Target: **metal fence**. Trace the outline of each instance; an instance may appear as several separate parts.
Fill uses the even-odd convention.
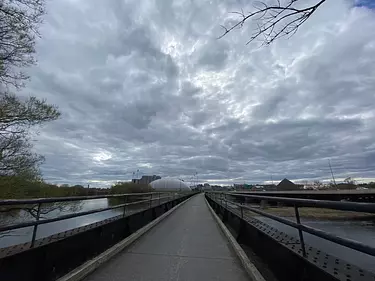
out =
[[[342,202],[323,200],[301,199],[269,196],[251,195],[239,194],[224,192],[207,192],[208,196],[213,200],[222,205],[223,207],[228,208],[228,203],[237,206],[240,210],[242,220],[244,217],[243,210],[247,210],[297,229],[301,245],[303,257],[306,257],[306,250],[303,233],[306,232],[313,235],[338,244],[375,257],[375,248],[357,241],[341,237],[331,233],[302,224],[300,219],[299,208],[304,207],[323,208],[343,211],[362,212],[375,214],[375,203],[364,203]],[[244,204],[235,202],[231,198],[245,202],[247,200],[266,201],[287,204],[294,207],[295,222],[285,218],[268,213],[258,208],[251,207]]]
[[[34,247],[38,228],[39,225],[55,222],[107,211],[117,209],[123,209],[122,214],[125,217],[130,207],[140,205],[144,205],[142,210],[150,208],[155,204],[159,205],[168,201],[177,199],[187,193],[167,192],[150,192],[148,193],[141,193],[119,194],[111,195],[89,196],[62,197],[48,198],[9,200],[0,200],[0,208],[2,212],[27,209],[32,211],[34,220],[14,224],[0,225],[0,232],[8,231],[28,227],[33,227],[33,229],[30,247]],[[41,218],[42,208],[43,204],[53,204],[65,202],[71,202],[101,199],[105,199],[103,198],[112,199],[117,198],[123,202],[122,204],[80,212],[67,214],[55,217],[56,218],[49,218],[45,219]]]

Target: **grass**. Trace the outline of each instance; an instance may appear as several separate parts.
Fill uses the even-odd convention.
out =
[[[318,208],[303,207],[299,209],[300,217],[305,219],[324,220],[375,220],[375,214],[354,212],[348,211],[344,211],[328,209]],[[283,217],[295,217],[295,212],[293,207],[269,207],[261,210],[271,214]],[[248,215],[255,216],[259,216],[259,215],[248,210]]]

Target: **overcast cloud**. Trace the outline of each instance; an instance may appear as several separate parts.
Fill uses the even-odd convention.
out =
[[[37,96],[59,106],[62,113],[61,119],[44,126],[35,140],[35,150],[47,157],[42,169],[45,180],[56,183],[85,184],[91,182],[93,186],[108,186],[114,181],[131,179],[133,172],[139,169],[139,175],[152,174],[189,179],[197,171],[200,180],[215,183],[259,182],[282,179],[329,178],[328,158],[338,177],[375,178],[375,119],[374,114],[375,80],[375,11],[371,1],[328,0],[294,37],[277,41],[269,47],[259,48],[259,41],[245,46],[253,27],[251,23],[219,40],[215,38],[221,34],[220,24],[231,21],[230,11],[251,9],[247,1],[223,0],[178,1],[57,0],[48,2],[48,14],[41,29],[42,36],[37,45],[38,65],[28,70],[32,78],[23,93]]]

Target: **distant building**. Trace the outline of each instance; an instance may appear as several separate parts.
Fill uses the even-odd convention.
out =
[[[191,188],[183,181],[178,179],[166,178],[162,178],[164,179],[159,179],[152,182],[150,184],[154,191],[167,191],[186,192],[191,191]]]
[[[146,184],[146,185],[151,183],[151,182],[162,178],[160,176],[152,175],[153,176],[149,175],[144,175],[146,176],[142,176],[141,179],[132,179],[132,182],[138,184]]]
[[[275,191],[277,190],[277,186],[273,184],[264,184],[262,185],[256,185],[255,188],[252,189],[255,191],[261,190],[264,191]]]
[[[237,190],[252,190],[250,189],[254,186],[252,185],[247,184],[243,183],[245,184],[234,184],[234,189]]]
[[[279,191],[288,191],[301,190],[303,187],[303,185],[299,185],[295,184],[289,180],[285,178],[276,186],[276,190]]]
[[[228,186],[212,185],[211,184],[211,189],[215,191],[228,191],[229,189],[229,187]]]

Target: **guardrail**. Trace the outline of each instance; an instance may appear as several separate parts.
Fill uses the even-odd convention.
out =
[[[341,237],[331,233],[305,225],[301,223],[299,211],[299,207],[308,207],[332,209],[336,210],[357,212],[374,213],[375,215],[375,203],[364,203],[342,202],[323,200],[299,199],[269,196],[249,195],[224,192],[206,192],[211,199],[219,203],[221,200],[221,206],[228,208],[228,202],[240,208],[241,216],[243,220],[243,210],[245,209],[297,229],[300,240],[303,256],[306,257],[306,251],[303,232],[306,232],[313,235],[335,243],[358,251],[375,257],[375,248],[357,241]],[[229,199],[230,197],[241,198],[244,202],[246,198],[287,204],[294,206],[295,222],[278,216],[270,214],[257,208],[251,207],[244,204],[235,202]]]
[[[38,227],[40,225],[69,219],[107,211],[117,209],[123,208],[123,217],[125,217],[128,207],[143,204],[147,204],[146,209],[152,207],[153,201],[158,201],[158,205],[165,202],[165,199],[169,199],[173,200],[181,197],[185,193],[169,192],[150,192],[148,193],[139,193],[119,194],[111,195],[89,196],[62,197],[30,199],[23,199],[15,200],[11,199],[7,200],[0,200],[0,208],[2,208],[6,211],[27,209],[26,205],[33,205],[32,209],[35,215],[34,216],[35,220],[19,223],[0,226],[0,232],[8,231],[28,227],[33,227],[33,231],[31,241],[30,248],[33,248],[35,243]],[[41,219],[42,205],[45,204],[52,204],[64,202],[86,201],[87,200],[103,199],[105,198],[109,199],[114,198],[122,199],[124,203],[113,206],[75,213],[63,215],[53,218]],[[134,198],[142,200],[132,201],[131,198]]]

